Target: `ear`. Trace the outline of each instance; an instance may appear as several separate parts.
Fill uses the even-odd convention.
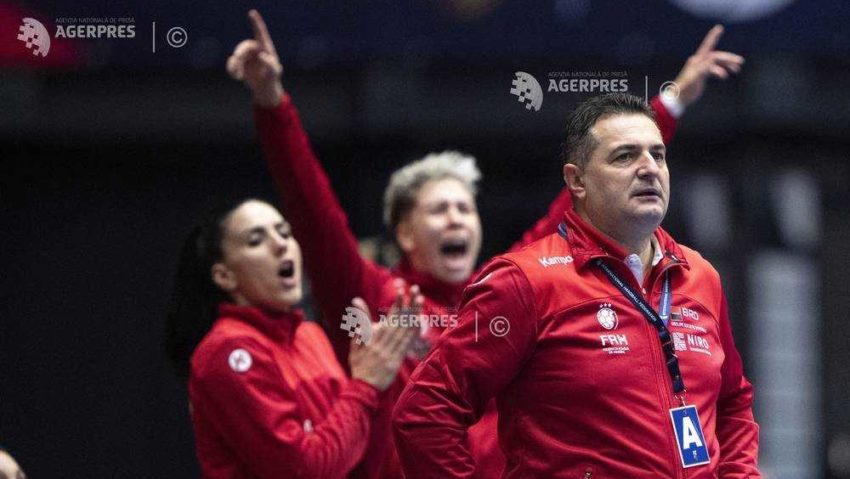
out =
[[[563,175],[567,187],[571,192],[574,198],[579,200],[583,200],[586,194],[586,190],[582,175],[583,175],[583,171],[576,165],[571,163],[566,163],[563,168]]]
[[[238,286],[238,282],[235,273],[222,263],[215,263],[211,269],[211,279],[216,285],[224,291],[229,293],[235,290]]]
[[[414,247],[413,229],[409,219],[403,219],[397,226],[395,231],[396,233],[396,240],[404,254],[410,254]]]

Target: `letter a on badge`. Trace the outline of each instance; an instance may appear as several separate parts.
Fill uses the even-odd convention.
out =
[[[699,447],[703,446],[703,442],[701,441],[698,433],[694,425],[692,420],[688,417],[683,417],[683,436],[682,441],[684,449],[690,449],[692,445]]]
[[[696,407],[692,405],[670,409],[670,413],[674,432],[676,439],[680,457],[683,467],[687,468],[707,464],[710,462],[709,456]]]

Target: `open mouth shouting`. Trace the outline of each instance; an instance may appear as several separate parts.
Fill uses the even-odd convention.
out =
[[[440,254],[449,259],[461,259],[466,256],[469,249],[469,241],[465,239],[450,239],[441,243],[440,248]]]
[[[290,260],[284,260],[280,265],[278,271],[278,275],[282,280],[284,287],[288,289],[296,286],[297,284],[295,265],[294,261]]]

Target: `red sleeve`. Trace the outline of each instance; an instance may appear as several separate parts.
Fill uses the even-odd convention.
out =
[[[720,324],[720,340],[724,350],[725,358],[721,371],[722,383],[717,405],[717,434],[720,450],[719,477],[723,479],[753,479],[760,478],[757,462],[759,439],[759,428],[752,413],[753,395],[752,386],[744,376],[741,357],[735,346],[732,334],[725,295],[722,298]]]
[[[678,121],[667,109],[663,104],[658,96],[654,96],[650,102],[650,106],[654,110],[656,117],[656,122],[660,130],[664,144],[668,144],[672,141],[677,127]]]
[[[192,403],[203,412],[223,439],[257,478],[274,478],[285,477],[330,479],[344,477],[361,459],[367,443],[372,415],[378,405],[378,391],[366,383],[356,380],[349,381],[333,404],[330,414],[311,433],[304,433],[293,392],[287,387],[271,351],[251,338],[234,338],[227,340],[210,355],[209,361],[192,376],[190,390],[194,391]],[[237,372],[230,368],[227,357],[237,348],[245,349],[251,356],[253,362],[247,371]]]
[[[357,241],[350,229],[348,220],[319,161],[313,152],[295,107],[286,95],[280,105],[273,109],[255,107],[254,116],[268,167],[282,200],[286,216],[302,249],[306,271],[311,281],[311,290],[321,311],[329,338],[341,363],[346,366],[350,339],[338,326],[346,307],[355,296],[361,296],[371,307],[376,308],[381,304],[383,288],[391,278],[391,272],[359,256]]]
[[[571,196],[567,188],[563,188],[561,192],[550,205],[548,213],[523,234],[521,238],[510,247],[507,252],[516,251],[529,244],[556,231],[559,223],[563,221],[565,211],[573,207]],[[661,132],[664,143],[668,144],[673,138],[677,126],[677,122],[657,96],[651,100],[650,105],[655,112],[657,123]]]
[[[485,411],[489,399],[499,393],[515,376],[532,351],[537,338],[536,315],[528,299],[533,297],[530,285],[524,275],[509,261],[496,259],[483,269],[479,280],[466,289],[456,328],[447,329],[431,352],[413,374],[394,410],[393,423],[397,448],[407,479],[444,477],[461,478],[475,478],[476,467],[468,445],[468,428],[479,420]],[[490,332],[490,321],[499,317],[506,319],[510,325],[509,334],[499,338]]]

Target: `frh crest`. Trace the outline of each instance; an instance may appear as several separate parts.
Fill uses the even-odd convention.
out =
[[[618,319],[616,313],[612,308],[612,305],[608,303],[602,303],[597,314],[597,320],[601,326],[607,330],[612,330],[616,328],[618,324]]]

